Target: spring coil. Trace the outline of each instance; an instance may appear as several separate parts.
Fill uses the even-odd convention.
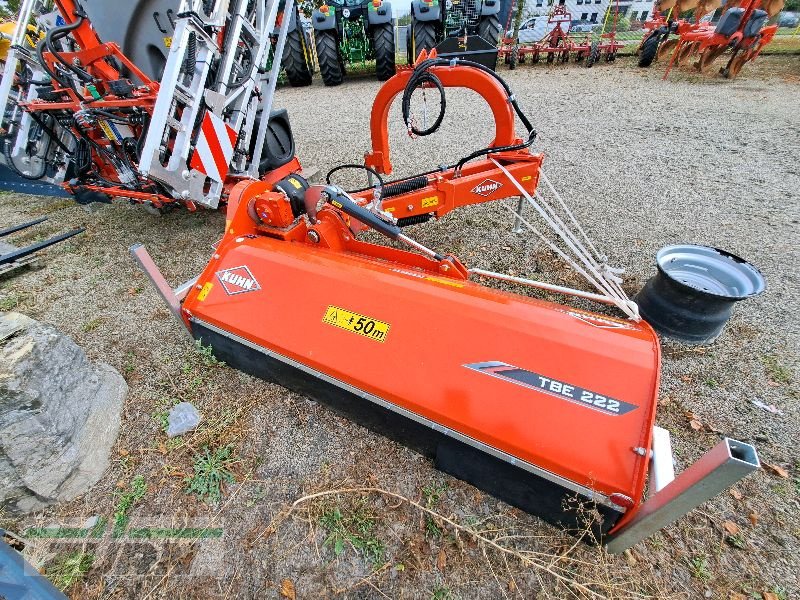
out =
[[[413,178],[393,183],[389,183],[383,186],[382,191],[382,198],[386,198],[395,196],[406,193],[426,187],[428,184],[428,178],[423,176]]]
[[[397,220],[397,225],[400,227],[404,227],[424,223],[430,220],[433,214],[427,213],[428,214],[417,215],[406,217],[401,218]]]

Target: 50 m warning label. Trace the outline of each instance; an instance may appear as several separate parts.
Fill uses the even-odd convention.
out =
[[[390,326],[389,324],[342,308],[330,305],[327,309],[323,318],[323,322],[352,332],[382,343],[385,342]]]

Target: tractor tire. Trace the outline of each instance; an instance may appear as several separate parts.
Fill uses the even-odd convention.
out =
[[[296,29],[287,35],[284,48],[282,60],[282,64],[289,82],[292,87],[303,87],[312,84],[312,73],[309,67],[310,52],[306,45],[303,33],[301,29]]]
[[[599,42],[593,42],[587,59],[586,66],[588,68],[590,68],[600,61],[601,57],[601,51],[599,47]]]
[[[515,44],[512,49],[509,55],[509,60],[508,62],[510,70],[515,70],[519,62],[519,46]]]
[[[498,18],[494,14],[480,19],[477,28],[477,34],[495,47],[499,46],[500,37],[502,33],[502,27]]]
[[[339,85],[343,82],[344,74],[344,69],[340,57],[337,37],[334,31],[328,30],[315,32],[318,63],[323,82],[327,86],[335,86]]]
[[[409,59],[409,64],[413,64],[423,49],[429,52],[436,46],[436,24],[431,22],[412,21],[413,30],[412,55]]]
[[[646,39],[642,45],[637,66],[644,68],[649,67],[655,59],[661,39],[659,35],[653,34]]]
[[[375,26],[372,31],[374,52],[376,61],[376,74],[379,81],[385,81],[395,75],[395,46],[394,29],[391,23],[381,25]]]

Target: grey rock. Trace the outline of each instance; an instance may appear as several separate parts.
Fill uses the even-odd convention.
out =
[[[0,313],[0,507],[12,513],[24,513],[40,509],[55,503],[68,501],[85,492],[100,479],[109,464],[109,454],[119,432],[121,412],[128,388],[122,376],[108,364],[91,362],[82,350],[70,338],[47,326],[18,313]]]
[[[188,432],[197,427],[200,421],[200,413],[191,403],[185,402],[180,402],[171,409],[168,416],[168,422],[167,435],[171,438]]]

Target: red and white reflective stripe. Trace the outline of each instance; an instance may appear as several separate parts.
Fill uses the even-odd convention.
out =
[[[222,182],[227,175],[237,136],[235,130],[224,123],[222,119],[210,112],[205,113],[193,156],[189,164],[190,167],[199,171],[215,181]]]

